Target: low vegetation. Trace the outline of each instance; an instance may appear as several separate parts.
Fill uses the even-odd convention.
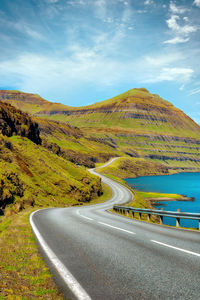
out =
[[[170,173],[170,170],[165,166],[159,163],[157,163],[147,160],[139,158],[133,158],[121,157],[116,160],[110,165],[109,165],[104,168],[98,170],[99,173],[106,175],[112,175],[121,179],[126,178],[142,176],[155,175],[165,175]]]
[[[12,216],[1,219],[0,226],[0,280],[1,284],[0,291],[0,299],[63,299],[62,295],[58,292],[51,275],[43,260],[38,253],[38,248],[30,227],[28,218],[31,211],[32,210],[28,209]]]
[[[36,206],[33,208],[28,208],[10,216],[4,216],[0,218],[0,280],[1,284],[0,293],[0,299],[58,299],[63,299],[63,296],[58,291],[55,285],[50,272],[45,263],[38,252],[38,248],[29,223],[29,217],[30,213],[40,207]],[[108,200],[112,195],[112,191],[107,186],[103,185],[103,194],[99,197],[94,197],[90,204],[97,204]],[[77,205],[76,201],[70,205]]]
[[[44,146],[75,163],[83,165],[87,167],[93,167],[95,162],[104,162],[112,156],[123,156],[141,158],[162,164],[168,168],[177,172],[188,171],[200,171],[200,159],[199,154],[200,146],[200,136],[199,125],[197,124],[180,110],[175,107],[169,102],[143,88],[135,88],[110,99],[87,106],[83,107],[71,107],[57,103],[53,103],[43,99],[37,95],[19,92],[20,91],[0,91],[0,99],[4,102],[10,103],[18,108],[31,114],[38,117],[35,120],[39,125]],[[55,150],[59,147],[60,151]]]
[[[78,204],[91,201],[94,197],[102,195],[102,191],[100,179],[90,174],[87,170],[68,161],[46,150],[42,147],[35,144],[31,141],[25,138],[14,136],[9,138],[6,137],[1,139],[1,144],[9,143],[9,149],[4,147],[2,152],[0,154],[0,174],[1,178],[0,187],[0,201],[1,209],[10,214],[14,212],[14,211],[18,203],[18,210],[31,205],[38,205],[42,207],[47,206],[69,206],[75,203]],[[7,206],[12,203],[16,206]]]
[[[200,141],[199,126],[181,111],[168,102],[142,88],[143,89],[133,89],[114,98],[82,108],[74,108],[44,100],[40,96],[16,91],[0,91],[0,214],[5,216],[0,216],[0,258],[1,278],[0,299],[61,299],[62,295],[57,292],[48,270],[38,254],[37,249],[28,221],[28,213],[38,208],[55,206],[62,207],[77,205],[95,204],[110,198],[112,192],[106,187],[101,185],[101,180],[88,172],[85,168],[92,168],[96,165],[100,165],[112,157],[120,157],[111,165],[99,170],[100,173],[123,183],[123,178],[151,175],[166,174],[183,171],[200,171]],[[136,199],[130,205],[143,208],[152,207],[152,199],[163,197],[178,199],[179,195],[164,195],[136,191]],[[31,118],[25,111],[32,114]]]

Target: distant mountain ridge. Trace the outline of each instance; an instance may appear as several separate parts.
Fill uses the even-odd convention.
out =
[[[46,100],[39,96],[40,95],[29,93],[25,93],[20,91],[6,90],[0,90],[0,100],[4,102],[7,102],[16,107],[31,114],[40,114],[42,110],[43,111],[47,113],[51,113],[51,111],[61,112],[69,109],[67,106],[59,103],[54,103]]]
[[[115,155],[142,158],[161,164],[172,170],[199,170],[200,166],[200,126],[182,111],[174,106],[169,102],[143,88],[134,88],[113,98],[82,107],[70,107],[62,104],[49,102],[43,99],[37,95],[13,91],[0,91],[0,100],[7,102],[35,116],[39,123],[46,129],[45,122],[50,122],[48,126],[55,128],[55,124],[59,127],[64,126],[63,123],[71,125],[79,128],[80,137],[69,137],[67,142],[65,135],[58,134],[59,130],[55,130],[47,134],[42,130],[48,140],[47,144],[53,142],[60,146],[62,151],[62,147],[76,157],[80,154],[84,155],[84,160],[98,161],[97,157],[103,157],[103,153],[106,153],[105,158]],[[51,123],[54,119],[57,123]]]
[[[0,90],[0,101],[7,102],[24,111],[36,116],[40,116],[45,115],[45,116],[60,115],[66,116],[85,115],[92,113],[102,113],[107,114],[120,112],[119,120],[126,119],[144,120],[144,123],[159,123],[162,125],[168,122],[174,127],[182,127],[188,130],[189,129],[198,133],[199,136],[199,125],[197,124],[189,117],[179,109],[175,107],[169,102],[154,94],[149,93],[148,89],[142,88],[135,88],[113,98],[100,102],[95,103],[91,105],[80,107],[72,107],[61,104],[48,101],[35,94],[24,93],[19,91],[12,91]],[[77,123],[78,126],[83,127],[84,125],[84,120],[82,119],[82,124]],[[69,123],[75,124],[74,119],[72,122],[69,118]],[[116,120],[114,117],[113,121],[113,125],[115,125]],[[56,116],[51,118],[56,119]]]

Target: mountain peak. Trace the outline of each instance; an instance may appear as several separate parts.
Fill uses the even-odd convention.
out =
[[[142,87],[143,88],[134,88],[131,90],[136,90],[149,93],[149,92],[146,88]]]

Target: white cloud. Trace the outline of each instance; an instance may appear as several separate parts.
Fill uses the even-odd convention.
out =
[[[174,64],[179,61],[184,60],[184,56],[180,53],[178,52],[174,52],[170,54],[166,54],[166,53],[162,55],[152,56],[146,56],[144,60],[146,65],[153,67],[153,66],[157,68],[162,68],[168,66],[172,64]]]
[[[185,38],[181,37],[176,36],[178,37],[173,38],[169,40],[164,41],[163,43],[166,44],[173,44],[184,43],[189,41],[189,37]]]
[[[34,30],[28,26],[25,25],[23,28],[24,28],[24,32],[32,38],[40,40],[42,40],[45,38],[41,35],[42,34]]]
[[[184,58],[178,53],[173,53],[160,56],[142,57],[138,60],[119,60],[111,55],[115,41],[109,41],[109,36],[101,36],[93,48],[87,49],[77,45],[72,46],[72,53],[63,58],[53,56],[37,55],[33,53],[25,53],[12,60],[6,60],[1,62],[0,75],[0,85],[5,85],[6,80],[9,80],[10,85],[17,86],[18,89],[30,92],[35,92],[44,96],[49,95],[56,95],[59,97],[66,98],[70,91],[74,91],[79,86],[91,85],[98,88],[105,89],[109,86],[115,86],[124,83],[136,84],[154,83],[168,81],[173,81],[183,84],[189,80],[193,74],[193,70],[188,67],[180,67],[178,62]]]
[[[199,28],[197,26],[187,25],[180,26],[177,22],[177,20],[180,20],[180,17],[176,15],[172,15],[166,22],[167,22],[169,28],[177,34],[180,34],[187,35],[191,33],[196,32]]]
[[[146,0],[144,3],[144,5],[150,5],[154,3],[152,0]]]
[[[137,10],[137,13],[141,14],[149,12],[146,10],[147,9],[143,10]]]
[[[166,22],[169,28],[173,30],[173,31],[177,31],[179,30],[179,26],[177,22],[178,19],[179,21],[180,17],[177,15],[172,15]]]
[[[126,65],[121,62],[103,57],[91,51],[86,52],[78,53],[69,58],[61,59],[53,57],[42,56],[38,56],[34,54],[26,53],[16,58],[15,60],[5,61],[1,63],[0,76],[0,85],[5,86],[5,78],[9,79],[9,83],[14,86],[18,85],[18,89],[30,92],[35,92],[42,95],[49,94],[55,94],[55,90],[58,96],[60,90],[64,98],[68,96],[69,91],[73,90],[80,86],[89,85],[106,88],[106,86],[110,86],[124,82],[127,77],[127,73],[130,74],[134,64]]]
[[[199,28],[198,26],[190,25],[187,25],[183,26],[179,26],[179,33],[182,34],[187,35],[191,33],[196,32]]]
[[[175,80],[179,81],[179,76],[181,77],[181,81],[185,81],[185,82],[189,80],[194,72],[193,69],[189,68],[184,68],[176,67],[174,68],[163,68],[161,72],[161,78],[170,81]]]
[[[90,1],[86,0],[70,0],[72,1],[68,1],[67,4],[73,6],[77,7],[75,6],[81,6],[90,4]],[[54,1],[58,2],[60,0],[56,0]],[[51,0],[53,1],[55,0],[53,0]]]
[[[105,19],[108,17],[107,14],[107,4],[105,0],[97,0],[93,3],[94,5],[96,14],[99,18],[104,20]]]
[[[196,88],[190,91],[189,95],[191,96],[192,95],[200,93],[200,87]]]
[[[194,0],[193,4],[200,8],[200,0]]]
[[[148,83],[154,83],[166,81],[186,82],[190,79],[194,71],[190,68],[173,67],[169,68],[171,67],[167,68],[163,68],[154,76],[153,76],[145,81]]]
[[[183,20],[187,22],[189,21],[189,19],[186,15],[184,18],[183,16]]]
[[[18,22],[11,21],[5,18],[1,18],[0,20],[2,24],[5,28],[7,27],[13,30],[13,29],[19,32],[23,35],[27,35],[31,38],[39,40],[45,40],[45,37],[41,34],[40,29],[37,28],[37,24],[33,24],[26,22],[22,20],[16,21]],[[6,34],[6,30],[2,33]],[[9,37],[8,33],[7,36]],[[10,37],[12,38],[11,35]]]
[[[170,11],[174,14],[181,14],[185,13],[188,9],[183,7],[180,7],[179,5],[179,7],[175,5],[175,3],[171,1],[170,4]]]
[[[167,44],[175,44],[188,42],[190,39],[190,34],[195,33],[199,28],[198,26],[186,24],[187,25],[179,25],[179,20],[181,23],[181,17],[177,15],[173,14],[166,22],[169,28],[174,36],[172,39],[167,40],[162,43]],[[188,22],[189,20],[189,18],[187,17],[183,17],[183,21]]]
[[[194,71],[190,66],[187,66],[184,62],[186,57],[181,53],[177,51],[174,51],[170,53],[165,53],[161,55],[148,56],[138,63],[137,67],[140,68],[140,74],[136,76],[138,76],[141,82],[148,83],[155,83],[167,81],[171,81],[183,85],[187,82],[190,81],[193,75]]]
[[[46,0],[47,3],[53,4],[59,2],[59,0]]]
[[[181,91],[183,91],[185,87],[184,85],[181,85],[179,89]]]

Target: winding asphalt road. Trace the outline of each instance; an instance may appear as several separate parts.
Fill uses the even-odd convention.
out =
[[[101,175],[103,182],[109,185],[113,192],[112,198],[105,203],[91,206],[67,208],[56,208],[40,210],[31,215],[30,220],[33,230],[37,238],[41,251],[54,275],[55,280],[63,292],[67,299],[99,300],[154,299],[193,299],[200,299],[200,233],[146,223],[130,219],[107,212],[114,204],[126,202],[131,199],[132,195],[125,187]],[[95,170],[90,171],[95,174]]]

